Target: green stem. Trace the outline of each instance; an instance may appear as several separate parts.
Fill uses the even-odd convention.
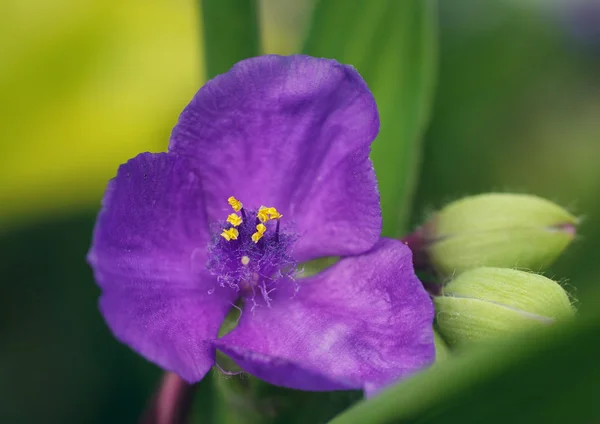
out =
[[[207,79],[227,71],[237,62],[246,58],[261,55],[260,35],[258,19],[258,0],[200,0],[203,23],[203,33],[205,64]]]

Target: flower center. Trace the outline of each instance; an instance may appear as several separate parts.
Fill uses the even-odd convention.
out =
[[[298,287],[295,280],[297,262],[288,254],[296,236],[279,230],[282,216],[274,207],[261,206],[258,210],[247,210],[239,200],[231,196],[227,201],[235,212],[228,215],[226,220],[218,223],[215,227],[212,241],[209,247],[209,260],[207,266],[210,272],[216,276],[220,286],[229,286],[239,292],[240,296],[253,302],[253,308],[260,304],[260,298],[269,307],[271,300],[271,293],[283,287],[292,287],[294,294]]]

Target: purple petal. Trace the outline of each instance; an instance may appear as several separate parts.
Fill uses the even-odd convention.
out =
[[[379,126],[376,104],[364,81],[352,67],[341,65],[335,61],[301,56],[264,56],[241,61],[228,72],[208,82],[197,94],[181,115],[171,137],[170,151],[191,158],[204,184],[209,220],[222,220],[228,212],[226,199],[233,194],[251,209],[263,205],[276,207],[284,216],[282,225],[293,223],[300,237],[295,246],[295,255],[300,261],[318,257],[358,254],[370,249],[378,240],[381,228],[379,197],[374,171],[369,157],[370,145],[377,134]]]
[[[169,154],[156,154],[144,153],[121,166],[116,177],[109,183],[95,229],[92,247],[88,255],[95,277],[103,292],[100,302],[100,308],[109,326],[117,338],[150,360],[190,381],[199,381],[214,363],[214,349],[208,340],[216,338],[221,323],[230,306],[234,292],[218,290],[211,294],[215,281],[205,273],[208,232],[199,179],[183,159]]]
[[[211,341],[216,338],[219,329],[227,312],[231,307],[232,301],[225,296],[219,296],[215,293],[209,295],[205,289],[180,292],[173,290],[139,290],[126,289],[122,291],[116,290],[105,291],[100,300],[100,309],[115,337],[149,360],[166,370],[175,372],[186,381],[193,383],[201,380],[214,364],[215,358],[215,350]],[[225,289],[218,288],[226,295]]]
[[[343,378],[332,378],[322,373],[318,370],[312,370],[309,366],[305,367],[297,361],[293,361],[272,355],[264,355],[238,346],[225,344],[219,340],[217,347],[225,353],[249,373],[275,385],[308,391],[321,391],[350,390],[360,386],[360,384]]]
[[[253,312],[246,312],[235,330],[216,342],[216,346],[249,372],[270,383],[287,387],[313,391],[354,388],[366,389],[370,392],[409,375],[433,362],[435,355],[432,330],[433,312],[432,302],[414,273],[411,260],[411,252],[404,244],[396,240],[382,239],[372,250],[361,256],[344,258],[340,262],[316,276],[302,280],[302,286],[295,298],[277,297],[270,308],[258,308]]]

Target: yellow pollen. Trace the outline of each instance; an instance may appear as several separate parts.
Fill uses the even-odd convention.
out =
[[[241,261],[242,265],[247,266],[249,264],[250,260],[251,259],[247,256],[243,256],[241,259]]]
[[[231,224],[236,227],[240,225],[242,222],[242,218],[236,214],[235,213],[231,213],[233,214],[228,215],[227,222]]]
[[[235,228],[231,228],[227,229],[224,229],[221,235],[224,238],[228,241],[233,240],[237,240],[239,233],[237,229]]]
[[[263,236],[266,230],[266,226],[263,224],[261,223],[256,226],[257,233],[256,231],[254,234],[252,234],[251,238],[254,243],[258,243],[258,242]]]
[[[228,198],[228,203],[233,209],[233,210],[237,212],[241,210],[243,206],[243,204],[233,196],[232,196]]]

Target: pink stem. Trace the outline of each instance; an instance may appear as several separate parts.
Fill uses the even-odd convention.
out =
[[[182,424],[186,423],[191,409],[195,386],[188,383],[183,380],[177,375],[170,372],[166,372],[163,377],[158,388],[141,418],[138,424]]]

